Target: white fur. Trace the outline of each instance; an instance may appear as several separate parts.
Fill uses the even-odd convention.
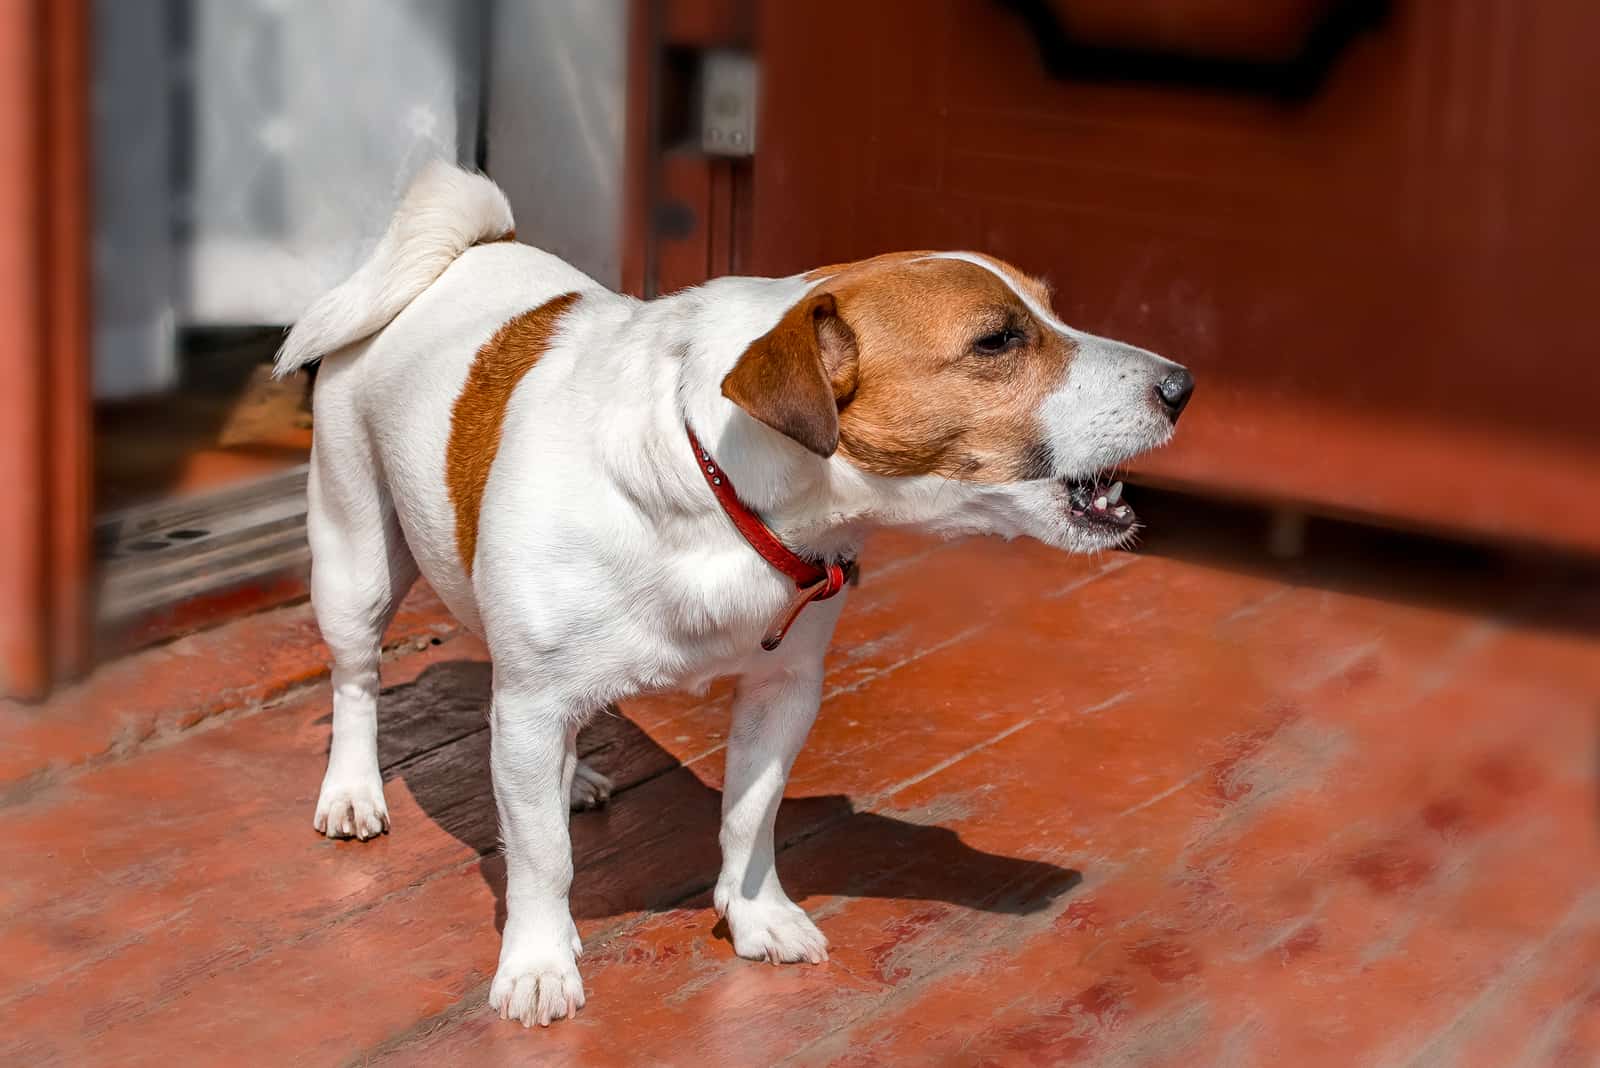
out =
[[[486,177],[465,172],[440,160],[428,163],[414,181],[373,254],[351,278],[322,297],[299,318],[277,355],[275,373],[280,377],[379,330],[434,281],[466,249],[479,242],[499,238],[513,229],[511,206],[502,191]]]
[[[803,278],[725,278],[648,304],[611,293],[547,252],[509,243],[468,246],[511,227],[503,199],[485,179],[432,167],[407,198],[373,260],[317,305],[286,343],[280,370],[326,356],[317,388],[309,518],[315,611],[334,658],[334,736],[314,825],[326,834],[366,837],[388,828],[375,745],[379,637],[419,570],[463,623],[485,637],[494,661],[491,761],[507,861],[507,924],[489,1003],[503,1016],[544,1025],[583,1006],[578,937],[566,904],[571,875],[567,804],[602,800],[610,784],[575,760],[577,726],[600,706],[649,690],[702,687],[719,674],[739,677],[723,799],[723,869],[714,894],[740,956],[777,961],[825,960],[827,940],[783,891],[775,871],[772,827],[788,772],[818,710],[824,653],[846,595],[808,607],[778,651],[762,652],[758,639],[794,587],[742,541],[705,486],[684,435],[687,419],[753,508],[795,549],[833,559],[852,554],[872,527],[908,523],[947,532],[1030,534],[1067,548],[1107,545],[1067,524],[1057,482],[982,487],[933,477],[894,479],[865,474],[840,457],[823,461],[749,417],[721,395],[721,382],[744,351],[812,286]],[[444,479],[452,407],[479,347],[508,319],[568,291],[580,294],[547,350],[513,391],[483,497],[473,574],[456,559],[455,517]],[[1042,412],[1065,463],[1114,462],[1165,438],[1148,413],[1157,357],[1073,332],[1085,369],[1072,371],[1051,404],[1089,403],[1095,416]]]

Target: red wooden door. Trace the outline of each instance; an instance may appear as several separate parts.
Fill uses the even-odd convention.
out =
[[[88,85],[86,0],[0,0],[0,203],[0,417],[0,696],[40,697],[54,681],[84,669],[88,654],[88,573],[90,565],[88,326],[86,301],[88,241],[86,147]]]
[[[770,275],[898,248],[979,248],[1052,278],[1067,321],[1145,345],[1192,366],[1200,384],[1175,445],[1140,465],[1147,478],[1417,525],[1600,549],[1600,370],[1590,315],[1596,288],[1590,261],[1600,232],[1600,126],[1584,113],[1600,95],[1600,6],[1579,0],[1401,3],[1333,51],[1323,77],[1285,88],[1231,60],[1285,44],[1216,16],[1255,10],[1245,0],[1132,4],[897,0],[763,0],[759,32],[763,95],[753,185],[751,271]],[[1059,58],[1060,77],[1048,72],[1038,49],[1040,12],[1070,20],[1074,13],[1124,51],[1084,48]],[[1298,33],[1294,19],[1348,6],[1281,1],[1279,32]],[[1194,14],[1195,54],[1163,60],[1139,49],[1183,50],[1185,19]],[[1140,25],[1137,8],[1168,16]]]

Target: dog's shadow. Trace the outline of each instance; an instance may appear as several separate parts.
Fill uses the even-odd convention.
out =
[[[617,782],[618,792],[604,809],[573,814],[571,825],[575,872],[571,901],[575,918],[589,919],[668,909],[701,895],[714,884],[719,867],[720,792],[708,786],[623,715],[599,715],[580,734],[580,754]],[[785,888],[797,903],[812,897],[871,897],[942,902],[982,911],[1022,914],[1038,911],[1082,882],[1080,872],[1041,861],[1014,858],[974,849],[945,827],[857,809],[845,795],[785,799],[778,818],[779,869]],[[413,682],[385,690],[380,703],[380,757],[386,781],[401,780],[430,819],[479,854],[482,873],[497,898],[496,928],[503,927],[505,883],[490,776],[487,718],[491,672],[486,662],[454,661],[431,666]]]

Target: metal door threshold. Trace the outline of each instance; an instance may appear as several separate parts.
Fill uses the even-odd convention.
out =
[[[104,516],[96,523],[96,550],[99,569],[97,625],[103,641],[125,649],[221,620],[185,609],[226,598],[232,614],[267,605],[250,603],[250,590],[261,589],[269,603],[304,593],[309,576],[310,555],[305,532],[307,465],[223,491],[132,507]]]

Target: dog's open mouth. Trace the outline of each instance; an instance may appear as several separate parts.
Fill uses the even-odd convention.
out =
[[[1111,481],[1109,475],[1103,473],[1090,479],[1080,480],[1060,480],[1067,493],[1068,510],[1073,522],[1090,529],[1116,532],[1125,531],[1134,525],[1136,518],[1134,510],[1122,500],[1123,485],[1120,480]]]

